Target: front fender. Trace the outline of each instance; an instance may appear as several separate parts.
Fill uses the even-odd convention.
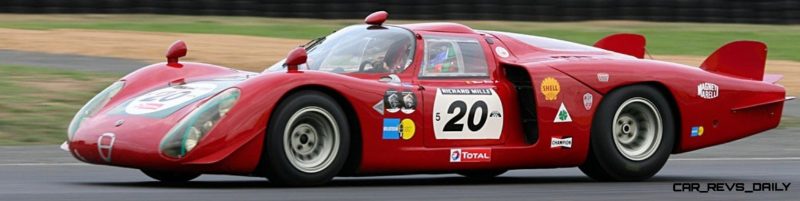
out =
[[[196,165],[216,165],[241,167],[237,172],[253,172],[258,164],[263,146],[264,135],[268,135],[266,127],[273,112],[282,99],[297,90],[312,88],[322,88],[337,93],[346,99],[356,109],[356,113],[359,118],[377,118],[379,114],[363,108],[371,109],[372,104],[377,100],[381,100],[385,84],[372,80],[364,80],[343,75],[316,71],[304,71],[284,72],[267,72],[251,78],[234,86],[241,90],[241,95],[239,100],[231,110],[226,118],[222,120],[212,132],[203,139],[198,147],[188,155],[184,163]]]

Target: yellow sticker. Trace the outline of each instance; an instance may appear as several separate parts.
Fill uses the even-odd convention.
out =
[[[408,140],[410,139],[414,136],[415,132],[415,123],[410,119],[402,119],[400,126],[399,124],[399,129],[401,136],[403,140]]]
[[[560,91],[560,86],[558,82],[555,78],[551,77],[546,77],[541,83],[540,89],[542,93],[545,97],[545,100],[552,101],[557,99],[557,96]]]
[[[700,126],[698,130],[698,136],[702,136],[704,132],[704,127],[702,126]]]

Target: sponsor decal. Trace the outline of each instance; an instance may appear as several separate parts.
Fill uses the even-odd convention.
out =
[[[457,89],[449,88],[441,88],[439,89],[442,95],[491,95],[493,94],[492,89],[476,88],[467,89],[463,88],[455,88]]]
[[[571,149],[572,145],[572,137],[566,136],[568,137],[552,137],[551,139],[551,143],[550,147],[552,148],[556,148],[559,147],[563,149]]]
[[[551,77],[546,77],[541,83],[540,89],[541,93],[545,96],[545,100],[549,101],[556,100],[557,96],[560,91],[560,87],[559,83],[555,78]]]
[[[503,58],[507,58],[509,56],[509,52],[504,48],[499,46],[495,48],[495,53],[496,51],[497,55]]]
[[[414,112],[416,108],[417,104],[417,100],[416,96],[413,92],[409,91],[405,91],[403,92],[402,93],[402,106],[401,111],[405,114],[410,114]]]
[[[416,130],[414,121],[410,119],[403,119],[400,124],[398,130],[402,139],[405,140],[410,140],[414,135]]]
[[[572,122],[571,116],[569,114],[563,102],[562,102],[559,108],[553,123]]]
[[[492,84],[496,82],[489,80],[468,80],[470,81],[465,81],[466,84]]]
[[[187,103],[199,97],[207,96],[217,88],[217,84],[207,83],[189,83],[189,84],[173,86],[153,91],[136,98],[128,104],[125,110],[126,113],[135,115],[152,113],[164,110]]]
[[[589,93],[585,93],[583,96],[583,103],[584,107],[586,110],[590,110],[592,108],[593,102],[593,95]]]
[[[402,119],[402,121],[397,118],[387,118],[383,120],[382,139],[387,140],[397,140],[401,139],[406,140],[410,140],[414,135],[416,130],[415,123],[410,119]]]
[[[384,105],[384,101],[382,100],[380,101],[374,105],[373,104],[373,109],[382,115],[384,114],[384,109],[385,111]]]
[[[390,89],[385,92],[383,101],[384,103],[384,107],[388,113],[395,113],[399,111],[400,111],[400,107],[402,107],[401,98],[402,94],[397,91],[393,89]]]
[[[702,126],[696,126],[691,128],[691,137],[695,137],[702,136],[704,132],[704,127]]]
[[[470,162],[491,162],[491,148],[462,148],[460,149],[450,149],[450,155],[449,159],[451,163]]]
[[[383,127],[382,138],[386,140],[396,140],[401,138],[399,130],[400,123],[400,119],[396,118],[385,118],[383,121]]]
[[[609,74],[605,73],[598,73],[597,76],[598,81],[601,82],[608,82],[609,80]]]
[[[439,88],[436,93],[432,116],[435,139],[499,139],[500,137],[503,125],[503,106],[497,93],[492,88]]]
[[[99,154],[100,158],[107,162],[111,162],[111,160],[113,148],[115,141],[115,134],[111,133],[105,133],[98,137],[97,144]]]
[[[713,99],[719,96],[719,88],[716,84],[704,82],[705,83],[701,83],[697,86],[697,90],[698,96],[699,96],[705,99]]]

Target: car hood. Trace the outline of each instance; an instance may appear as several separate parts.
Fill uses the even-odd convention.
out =
[[[164,118],[187,106],[210,97],[247,79],[247,75],[238,75],[213,79],[201,80],[197,80],[181,84],[177,84],[153,89],[130,97],[115,106],[106,113],[109,115],[136,115],[153,118]]]

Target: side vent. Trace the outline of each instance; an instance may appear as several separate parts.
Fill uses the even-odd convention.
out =
[[[523,129],[527,143],[532,144],[536,143],[539,137],[539,131],[537,117],[535,94],[534,88],[529,73],[523,68],[505,65],[504,64],[503,68],[508,79],[514,86],[517,96],[517,102],[520,109],[521,109],[520,116]]]

